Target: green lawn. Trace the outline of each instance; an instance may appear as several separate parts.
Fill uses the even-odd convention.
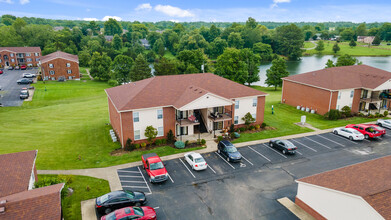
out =
[[[344,126],[347,124],[368,122],[376,119],[372,119],[356,117],[348,119],[343,119],[336,121],[325,120],[321,115],[307,113],[296,109],[296,108],[285,104],[281,104],[281,87],[276,91],[271,87],[266,88],[258,86],[254,86],[252,87],[259,90],[269,94],[266,98],[264,121],[267,125],[276,128],[275,130],[268,130],[256,133],[242,133],[240,138],[234,141],[236,143],[270,138],[289,135],[313,131],[310,129],[301,127],[294,124],[300,121],[302,115],[306,115],[307,121],[306,122],[319,129],[324,129],[336,127],[340,126]],[[274,107],[274,114],[272,114],[271,108],[272,104]]]
[[[110,192],[110,189],[108,181],[91,177],[83,176],[78,176],[72,175],[73,179],[72,183],[66,186],[74,190],[72,195],[65,196],[62,200],[62,208],[63,216],[65,220],[82,220],[81,211],[81,201],[92,199],[100,196],[109,192]],[[45,177],[54,177],[58,175],[38,175],[38,179]]]
[[[176,59],[176,58],[170,51],[166,50],[164,56],[165,58],[170,59]]]
[[[304,42],[304,48],[311,48],[315,46],[315,44],[309,41],[305,41],[307,42]]]
[[[79,80],[91,80],[89,76],[87,74],[86,68],[87,69],[86,67],[79,67],[80,72],[82,75],[81,79]]]
[[[119,143],[113,143],[109,134],[110,129],[108,113],[107,99],[104,89],[109,87],[107,83],[96,81],[82,81],[52,82],[39,82],[33,86],[37,87],[32,102],[26,102],[20,107],[12,107],[0,108],[0,154],[38,149],[37,169],[75,169],[111,166],[140,160],[140,156],[149,151],[137,151],[119,156],[111,156],[110,152],[120,147]],[[181,150],[166,146],[152,150],[162,156],[192,150],[188,149]]]
[[[349,42],[343,42],[338,44],[341,50],[336,54],[337,55],[341,55],[348,54],[354,56],[390,56],[391,54],[391,50],[387,50],[379,49],[375,46],[367,47],[355,46],[357,47],[351,47],[349,46]],[[335,55],[332,49],[332,48],[335,43],[334,41],[325,41],[325,50],[324,50],[320,53],[322,55]],[[313,50],[308,50],[303,52],[304,55],[308,55],[319,54],[316,50],[312,49]]]

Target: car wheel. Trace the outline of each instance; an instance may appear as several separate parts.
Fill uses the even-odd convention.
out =
[[[273,143],[269,143],[269,146],[272,147],[273,147]]]
[[[385,135],[386,134],[382,134],[381,137],[384,137]]]
[[[110,208],[106,208],[108,209],[105,209],[105,214],[107,214],[111,213],[111,209]]]
[[[286,150],[285,149],[281,152],[284,154],[286,154]]]
[[[218,154],[222,153],[221,152],[220,149],[217,150]]]
[[[351,136],[349,136],[349,140],[353,141],[353,137]]]
[[[228,157],[227,156],[227,161],[230,162],[230,158]]]
[[[382,127],[384,126],[380,123],[377,124],[381,127]]]
[[[141,206],[141,203],[138,202],[134,205],[137,206]]]
[[[337,135],[338,135],[338,131],[334,131],[334,134]]]
[[[367,134],[366,133],[364,137],[366,138],[364,139],[369,139],[369,135]]]

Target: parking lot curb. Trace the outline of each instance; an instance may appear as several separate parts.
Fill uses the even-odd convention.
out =
[[[97,218],[95,210],[95,199],[91,199],[89,200],[81,201],[81,209],[82,219],[85,220],[96,220]]]
[[[302,220],[315,220],[315,218],[310,215],[306,212],[300,207],[293,202],[288,198],[286,197],[282,197],[284,198],[277,199],[278,202],[289,210],[297,217]]]

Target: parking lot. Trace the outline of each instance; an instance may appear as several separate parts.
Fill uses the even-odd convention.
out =
[[[4,70],[3,69],[4,73],[0,75],[0,85],[1,89],[0,94],[1,95],[0,102],[4,107],[9,106],[21,106],[23,102],[19,97],[21,89],[29,86],[25,84],[18,85],[16,81],[22,78],[23,73],[37,73],[37,68],[34,69],[30,68],[32,69],[22,70]]]
[[[166,182],[158,184],[152,184],[148,182],[148,176],[141,166],[118,170],[119,178],[124,189],[138,190],[146,193],[149,200],[148,205],[156,208],[159,219],[298,219],[275,200],[279,198],[287,197],[294,201],[297,186],[294,180],[310,175],[378,157],[391,154],[390,146],[391,136],[387,135],[381,139],[367,140],[357,142],[329,133],[310,136],[289,140],[298,147],[296,155],[285,155],[265,144],[261,144],[237,148],[243,157],[241,163],[230,163],[215,152],[202,154],[208,165],[208,169],[201,171],[193,171],[183,158],[176,159],[164,162],[170,178]]]

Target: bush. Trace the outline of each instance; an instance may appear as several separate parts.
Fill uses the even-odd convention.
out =
[[[235,124],[231,124],[230,127],[230,132],[234,132],[234,128],[235,130],[234,125]]]
[[[231,139],[235,139],[236,137],[235,138],[235,133],[233,132],[231,133],[230,134]]]
[[[265,128],[267,125],[264,121],[261,125],[261,128]]]
[[[160,146],[162,143],[161,139],[156,139],[155,141],[155,145],[158,146]]]
[[[360,112],[361,113],[358,113],[359,118],[360,117],[364,117],[364,114]]]
[[[204,145],[206,144],[206,140],[205,139],[201,139],[201,144]]]
[[[387,117],[389,113],[388,111],[384,111],[384,117]]]
[[[129,138],[128,138],[125,144],[124,150],[125,149],[127,151],[133,151],[135,148],[134,144],[132,144],[132,140]]]
[[[218,143],[219,142],[223,140],[223,137],[222,136],[218,136],[217,139]]]
[[[181,141],[176,141],[174,145],[175,145],[175,147],[179,149],[183,149],[185,147],[185,143]]]
[[[376,112],[375,115],[375,117],[382,117],[383,115],[378,112]]]
[[[174,135],[171,129],[170,129],[168,133],[167,134],[167,143],[171,144],[174,143],[175,139]]]
[[[255,126],[251,125],[249,126],[249,130],[255,130]]]
[[[369,113],[368,118],[374,118],[374,115],[370,114]]]
[[[188,146],[190,144],[189,140],[186,140],[185,142],[185,146]]]
[[[241,127],[240,129],[239,127],[240,132],[243,132],[247,129],[245,127]]]
[[[258,124],[256,124],[255,127],[255,129],[258,129],[256,130],[260,129],[260,125]]]
[[[109,81],[108,79],[108,83],[110,86],[114,86],[113,87],[118,85],[118,81],[114,80],[115,79],[110,79]]]
[[[139,149],[140,148],[140,144],[134,144],[135,149]]]
[[[234,134],[235,138],[239,138],[240,136],[240,134],[236,132],[232,133]]]
[[[144,142],[140,144],[142,148],[145,148],[146,147],[146,143]]]
[[[161,141],[162,146],[163,145],[167,143],[167,139],[160,139]]]
[[[351,108],[348,106],[344,106],[341,110],[342,115],[344,115],[346,117],[350,117],[351,115]]]
[[[332,109],[324,115],[325,119],[332,120],[336,120],[340,119],[342,115],[340,111],[338,110]]]

